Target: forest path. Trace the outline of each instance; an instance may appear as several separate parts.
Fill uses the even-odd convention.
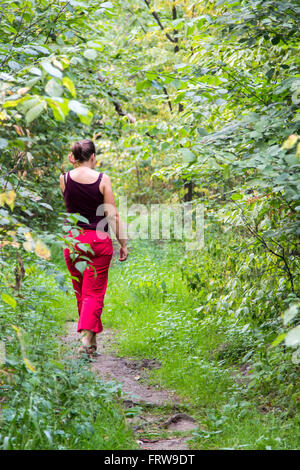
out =
[[[133,430],[138,444],[141,449],[152,450],[189,450],[187,441],[192,437],[190,433],[199,426],[192,417],[183,412],[189,407],[188,403],[183,403],[173,391],[159,388],[149,384],[148,380],[151,369],[160,367],[160,363],[153,359],[134,359],[126,357],[118,357],[114,349],[116,343],[115,332],[107,327],[98,337],[98,354],[91,362],[93,371],[98,374],[105,381],[115,381],[121,385],[123,406],[127,411],[127,421]],[[77,332],[77,322],[67,322],[68,332],[63,339],[75,354],[79,345],[80,337]],[[129,413],[132,407],[134,413]]]

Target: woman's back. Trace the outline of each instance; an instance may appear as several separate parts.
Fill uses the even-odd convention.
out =
[[[100,184],[104,173],[99,173],[93,170],[89,169],[82,171],[76,169],[68,172],[64,176],[65,189],[63,193],[68,213],[78,213],[89,220],[89,224],[79,221],[78,226],[88,230],[96,230],[98,223],[106,216],[102,215],[96,215],[98,207],[104,204],[104,199],[103,195],[100,191]],[[100,231],[108,231],[108,225],[106,224]]]

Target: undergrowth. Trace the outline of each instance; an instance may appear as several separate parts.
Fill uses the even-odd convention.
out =
[[[65,320],[76,320],[77,315],[73,295],[69,282],[65,283],[65,274],[57,271],[54,265],[42,263],[38,265],[31,264],[26,267],[26,274],[22,287],[17,296],[17,305],[2,302],[1,309],[0,337],[2,346],[0,385],[1,399],[1,417],[0,448],[13,450],[20,449],[131,449],[137,446],[125,421],[125,415],[119,403],[120,389],[115,383],[105,383],[92,373],[89,366],[84,359],[71,358],[67,347],[62,346],[60,339],[65,332]]]
[[[298,368],[291,361],[292,352],[279,345],[272,347],[272,341],[282,329],[280,313],[263,317],[264,300],[253,305],[251,316],[237,311],[247,295],[244,284],[237,293],[225,287],[236,275],[236,267],[224,273],[224,263],[228,263],[227,241],[225,236],[223,241],[217,240],[217,250],[211,241],[196,258],[185,254],[180,243],[132,242],[128,262],[111,269],[104,318],[105,324],[119,330],[119,354],[128,356],[157,358],[163,367],[152,372],[151,381],[174,389],[190,403],[194,415],[198,417],[199,428],[194,434],[193,448],[207,449],[214,448],[277,449],[296,448],[299,444],[299,395]],[[199,285],[191,287],[190,279],[195,273],[194,264],[197,264]],[[252,279],[252,292],[260,289],[259,282]],[[227,304],[234,301],[226,310],[222,301],[227,294]],[[233,299],[228,298],[231,291]]]

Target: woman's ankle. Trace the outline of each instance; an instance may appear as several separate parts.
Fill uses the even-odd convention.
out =
[[[83,330],[82,344],[87,347],[89,347],[95,344],[94,341],[94,337],[95,333],[93,331],[87,330]]]

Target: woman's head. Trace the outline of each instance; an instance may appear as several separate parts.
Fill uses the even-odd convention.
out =
[[[96,156],[96,151],[94,143],[90,140],[85,139],[87,140],[82,140],[73,144],[71,150],[74,156],[76,161],[81,163],[89,161],[92,156],[92,155]]]

